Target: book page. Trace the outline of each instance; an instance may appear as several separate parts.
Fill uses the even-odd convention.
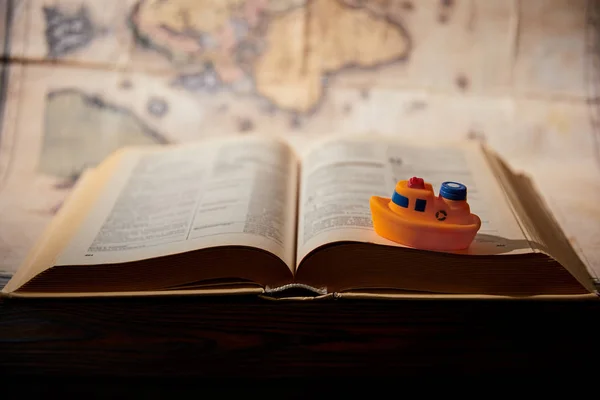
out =
[[[198,144],[146,149],[132,152],[123,158],[116,174],[112,178],[72,241],[58,259],[57,265],[90,265],[133,261],[216,246],[237,245],[257,247],[278,256],[293,270],[297,176],[297,164],[294,154],[284,142],[260,137],[243,139],[238,138],[221,141],[206,141]]]
[[[505,195],[494,177],[477,145],[473,144],[424,145],[408,142],[395,142],[390,139],[354,137],[327,141],[308,150],[303,154],[300,188],[298,246],[297,264],[311,251],[324,244],[340,241],[358,241],[397,246],[401,245],[378,236],[373,228],[369,203],[370,196],[391,197],[397,181],[417,176],[432,184],[437,195],[443,181],[456,181],[465,184],[468,189],[468,201],[472,212],[480,217],[482,225],[472,245],[466,250],[454,252],[478,255],[523,253],[534,251],[510,208]]]

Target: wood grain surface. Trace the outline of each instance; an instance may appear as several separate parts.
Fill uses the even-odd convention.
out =
[[[551,374],[566,370],[585,372],[597,351],[598,333],[597,313],[600,309],[599,302],[465,301],[352,301],[348,300],[295,302],[270,301],[253,298],[201,298],[181,297],[168,299],[38,300],[4,300],[0,307],[0,369],[1,375],[25,375],[49,378],[63,376],[83,378],[114,377],[142,378],[165,377],[248,379],[280,378],[377,377],[411,376],[433,373],[477,375],[490,373]]]

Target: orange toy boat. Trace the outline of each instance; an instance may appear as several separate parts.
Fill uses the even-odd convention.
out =
[[[467,187],[459,182],[444,182],[441,187],[439,196],[436,197],[431,184],[425,182],[420,178],[414,177],[409,180],[399,181],[391,198],[372,196],[370,200],[370,205],[374,228],[377,234],[388,239],[407,246],[421,249],[447,251],[464,249],[469,247],[481,225],[481,219],[476,215],[471,213],[467,200]]]

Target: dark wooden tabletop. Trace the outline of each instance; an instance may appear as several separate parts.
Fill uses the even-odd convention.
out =
[[[142,299],[28,300],[4,299],[0,304],[0,371],[3,375],[23,375],[45,377],[76,376],[82,379],[100,377],[161,378],[169,377],[238,378],[243,379],[329,377],[376,377],[427,374],[434,372],[473,375],[503,372],[554,374],[560,371],[582,369],[597,356],[600,339],[598,324],[600,301],[410,301],[373,301],[337,300],[300,302],[272,301],[246,297],[222,298],[179,297]]]

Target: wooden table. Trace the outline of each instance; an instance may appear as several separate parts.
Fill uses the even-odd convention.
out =
[[[132,385],[140,379],[150,379],[152,386],[167,378],[206,378],[208,385],[234,378],[262,382],[267,378],[312,382],[316,379],[345,380],[345,388],[356,378],[386,378],[425,377],[436,373],[443,377],[486,376],[505,374],[555,376],[570,372],[582,377],[593,372],[589,367],[597,350],[599,302],[555,301],[353,301],[349,300],[296,302],[269,301],[252,298],[181,298],[77,300],[5,300],[0,306],[0,368],[2,375],[23,375],[46,379],[64,376],[77,377],[79,383],[88,379],[128,377],[122,384]]]

